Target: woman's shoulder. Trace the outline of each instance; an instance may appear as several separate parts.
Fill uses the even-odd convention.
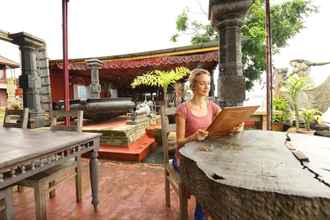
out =
[[[217,112],[221,109],[219,105],[216,104],[213,100],[209,100],[208,102],[208,106],[215,112]]]
[[[208,100],[208,105],[211,106],[215,106],[220,108],[219,105],[218,105],[212,100]]]
[[[183,110],[188,108],[188,102],[182,102],[184,103],[180,103],[177,107],[176,110],[177,108],[177,112],[179,110]]]
[[[180,104],[179,104],[176,109],[176,113],[182,115],[182,114],[186,115],[187,114],[188,106],[188,102],[184,102]]]

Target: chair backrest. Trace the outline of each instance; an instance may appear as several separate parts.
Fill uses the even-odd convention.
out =
[[[72,110],[68,112],[67,112],[63,110],[56,110],[51,112],[51,118],[52,118],[51,122],[51,126],[50,126],[52,130],[60,130],[75,131],[80,132],[82,131],[83,123],[83,111],[79,110]],[[73,120],[70,120],[70,125],[68,128],[64,123],[65,117],[69,117]]]
[[[169,138],[169,133],[174,130],[170,124],[169,121],[169,116],[171,116],[175,115],[175,108],[167,108],[163,105],[160,106],[161,125],[161,131],[162,143],[164,156],[164,164],[166,168],[168,166],[169,156],[169,147],[170,143]],[[171,140],[174,141],[175,143],[175,140]]]
[[[23,110],[12,110],[6,109],[5,112],[3,127],[14,128],[20,128],[27,129],[28,123],[29,114],[29,110],[30,109],[26,108]]]

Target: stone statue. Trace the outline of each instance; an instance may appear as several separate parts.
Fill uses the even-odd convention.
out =
[[[299,99],[300,104],[306,108],[315,108],[321,111],[322,112],[324,112],[329,108],[330,104],[330,75],[325,81],[318,86],[304,91],[299,98],[300,100]],[[292,72],[289,74],[296,74],[302,77],[310,77],[311,67],[316,66],[321,66],[325,65],[330,64],[330,62],[313,62],[306,60],[301,59],[297,59],[295,60],[291,60],[290,63],[293,68]],[[309,82],[312,82],[311,78]]]
[[[291,74],[295,74],[295,73],[299,75],[300,76],[309,76],[311,69],[312,66],[320,66],[330,64],[330,62],[312,62],[307,60],[301,59],[290,60],[290,64],[293,68],[293,70]]]

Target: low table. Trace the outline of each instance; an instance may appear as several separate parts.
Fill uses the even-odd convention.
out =
[[[97,155],[101,135],[96,133],[86,133],[63,131],[54,131],[47,129],[40,129],[32,130],[12,128],[0,128],[0,189],[5,188],[31,176],[41,172],[57,165],[64,163],[71,158],[78,157],[85,153],[90,152],[90,174],[92,194],[92,203],[96,211],[98,202],[98,174]]]

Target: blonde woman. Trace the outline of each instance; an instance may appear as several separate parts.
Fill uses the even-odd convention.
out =
[[[198,68],[193,70],[192,70],[189,78],[190,88],[193,93],[192,99],[179,105],[176,112],[176,128],[177,150],[187,143],[193,141],[197,141],[204,140],[208,135],[207,128],[215,117],[220,111],[220,107],[213,102],[208,100],[208,97],[210,89],[210,74],[207,70]],[[197,203],[195,211],[195,220],[203,220],[204,218],[203,210],[199,203]],[[179,172],[180,157],[178,151],[177,152],[176,157],[173,161],[173,165],[175,169]]]

